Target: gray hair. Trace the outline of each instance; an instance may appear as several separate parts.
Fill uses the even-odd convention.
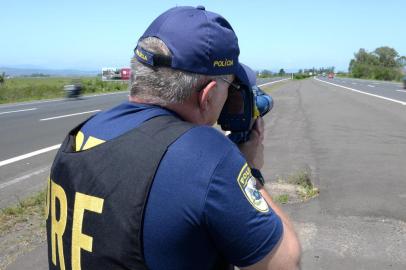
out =
[[[152,67],[142,63],[134,58],[131,61],[131,75],[129,87],[130,95],[138,97],[151,103],[163,106],[172,103],[182,103],[188,99],[192,94],[192,93],[200,90],[212,80],[214,80],[220,76],[210,76],[183,71],[165,67]],[[171,53],[165,43],[159,39],[154,37],[148,37],[138,42],[138,46],[148,51],[161,54],[170,57]]]

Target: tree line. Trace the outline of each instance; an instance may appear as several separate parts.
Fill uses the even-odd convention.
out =
[[[257,77],[262,78],[276,77],[277,76],[281,77],[286,76],[287,73],[286,72],[282,67],[279,71],[280,72],[273,72],[269,70],[265,69],[260,71],[256,71],[256,73]]]
[[[350,61],[349,68],[349,72],[352,77],[359,78],[382,80],[400,80],[404,76],[403,69],[406,64],[406,56],[400,56],[398,52],[394,49],[386,46],[375,49],[373,52],[368,52],[362,48],[354,54],[354,58]]]
[[[310,73],[314,75],[315,74],[323,74],[334,73],[335,71],[335,67],[333,66],[329,67],[325,67],[315,68],[316,67],[305,69],[299,69],[297,73],[300,74],[310,74]]]
[[[4,84],[6,76],[4,71],[1,75],[0,73],[0,86],[2,86]]]

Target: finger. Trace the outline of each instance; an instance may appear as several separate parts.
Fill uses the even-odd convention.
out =
[[[264,121],[262,117],[260,117],[256,119],[255,129],[259,134],[259,135],[261,142],[264,138],[264,132],[265,134],[264,127]]]
[[[250,134],[250,138],[249,140],[252,144],[256,146],[260,144],[262,142],[261,135],[257,130],[253,129]]]
[[[256,119],[255,124],[255,129],[260,133],[262,133],[264,130],[264,121],[262,117],[260,117]]]

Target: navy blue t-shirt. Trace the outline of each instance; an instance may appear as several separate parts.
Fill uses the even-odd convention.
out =
[[[152,185],[145,212],[143,234],[144,254],[147,265],[151,269],[209,269],[220,254],[232,264],[242,267],[251,265],[261,260],[276,246],[283,232],[283,227],[280,219],[267,204],[255,186],[255,180],[252,176],[244,158],[237,147],[219,131],[209,126],[197,126],[187,132],[171,145],[160,164]],[[126,102],[108,111],[102,112],[91,119],[82,127],[76,148],[81,150],[92,137],[94,142],[88,144],[88,148],[116,137],[138,126],[149,118],[165,114],[177,115],[163,108],[156,106]]]

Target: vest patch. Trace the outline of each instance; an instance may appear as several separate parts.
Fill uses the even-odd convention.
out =
[[[259,211],[264,213],[269,211],[269,206],[256,187],[256,180],[252,175],[249,167],[248,167],[247,163],[245,163],[241,170],[237,179],[237,181],[242,191],[247,199],[254,208]]]

